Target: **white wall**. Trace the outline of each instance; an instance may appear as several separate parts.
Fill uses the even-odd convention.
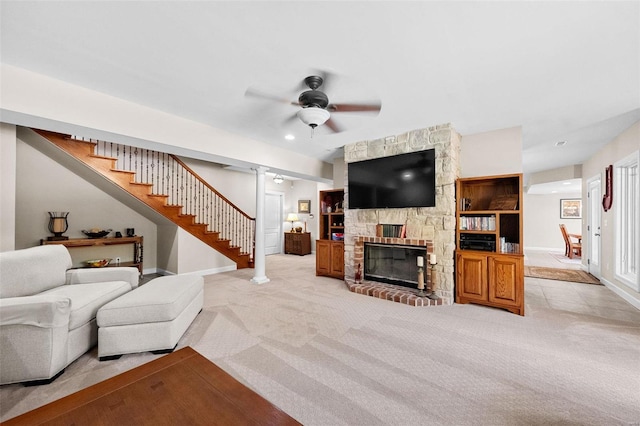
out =
[[[344,157],[334,159],[333,165],[333,178],[334,186],[327,189],[341,189],[346,187],[345,178],[346,164],[344,158]]]
[[[175,225],[159,225],[157,228],[157,242],[158,246],[157,255],[157,272],[163,274],[177,273],[178,269],[179,254],[178,245],[178,227]]]
[[[580,198],[581,194],[564,194],[534,195],[524,194],[523,199],[524,212],[523,221],[525,250],[530,249],[558,250],[564,252],[565,248],[565,244],[558,224],[565,224],[566,228],[569,233],[582,235],[582,219],[560,219],[560,200]],[[583,205],[583,216],[585,207]]]
[[[15,198],[16,176],[16,147],[17,143],[16,134],[16,127],[10,124],[0,123],[0,197],[1,201],[0,206],[0,252],[7,251],[15,250]]]
[[[522,127],[517,127],[469,135],[463,135],[461,141],[460,166],[460,177],[467,177],[486,176],[517,173],[522,173],[523,169],[522,154]]]
[[[210,247],[184,230],[174,225],[164,226],[158,226],[158,265],[157,272],[163,274],[180,274],[187,273],[210,274],[236,269],[236,264],[228,258]]]
[[[299,222],[294,225],[304,227],[306,222],[306,231],[311,233],[311,250],[315,253],[315,242],[319,235],[319,200],[318,195],[319,191],[317,182],[313,182],[301,180],[291,181],[292,182],[285,181],[283,185],[290,184],[290,189],[285,196],[285,207],[284,218],[290,211],[298,214]],[[310,200],[310,214],[298,213],[298,200]],[[291,229],[289,223],[285,229]]]
[[[600,176],[602,184],[601,193],[605,193],[604,169],[640,149],[640,122],[636,122],[630,128],[625,131],[590,158],[584,162],[582,167],[583,177],[586,181],[596,176]],[[602,216],[601,239],[601,268],[602,278],[608,283],[621,291],[631,295],[640,302],[640,293],[634,291],[620,281],[616,280],[614,272],[615,232],[616,202],[608,212],[601,211]],[[583,185],[583,200],[586,199],[588,189],[587,185]],[[586,234],[586,219],[584,222],[582,234]],[[614,198],[620,194],[613,193]]]
[[[237,269],[235,263],[179,227],[177,230],[177,246],[180,254],[177,260],[177,268],[176,272],[181,274],[195,272],[203,274],[212,274]]]
[[[205,161],[189,158],[181,157],[182,161],[197,174],[212,186],[236,206],[253,218],[256,211],[255,205],[256,197],[256,174],[252,171],[242,172],[226,169],[222,165]],[[272,189],[271,185],[278,186],[270,179],[265,179],[265,189]]]

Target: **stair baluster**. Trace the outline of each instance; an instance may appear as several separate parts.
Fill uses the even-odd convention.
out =
[[[255,220],[243,212],[194,172],[177,157],[171,154],[109,142],[90,139],[76,138],[51,132],[35,130],[41,135],[119,185],[209,245],[236,261],[238,268],[253,266],[255,239]],[[129,173],[131,186],[149,186],[147,197],[140,196],[142,190],[127,188],[120,176],[113,176],[108,173]],[[77,147],[68,150],[68,144],[92,144],[92,148],[83,159],[79,157],[82,150]],[[91,163],[99,160],[112,162],[111,168],[103,165],[96,167]],[[169,210],[173,212],[178,211],[180,215],[170,214]],[[163,205],[159,206],[160,199],[164,199]]]

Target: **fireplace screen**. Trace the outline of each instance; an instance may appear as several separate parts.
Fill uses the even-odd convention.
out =
[[[426,249],[414,246],[394,245],[365,243],[364,248],[364,278],[369,280],[399,285],[413,288],[417,288],[417,279],[418,275],[417,258],[419,255],[426,259]]]

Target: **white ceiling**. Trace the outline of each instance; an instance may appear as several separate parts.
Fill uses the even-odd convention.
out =
[[[528,187],[526,193],[534,195],[545,195],[549,194],[570,195],[580,197],[582,190],[582,179],[578,178],[566,179],[559,181],[555,181],[531,185]]]
[[[343,145],[449,122],[463,135],[517,126],[523,126],[523,161],[525,174],[581,163],[640,118],[640,5],[639,1],[551,2],[450,2],[430,1],[398,2],[256,1],[80,2],[1,1],[1,58],[2,62],[208,124],[278,146],[330,161]],[[347,130],[333,135],[321,126],[311,139],[310,130],[297,120],[286,121],[298,107],[244,97],[249,87],[296,101],[302,79],[317,70],[336,73],[326,90],[331,102],[356,102],[380,99],[383,108],[378,116],[335,115],[336,122]],[[283,138],[289,132],[297,137],[291,143]],[[562,148],[553,148],[560,139],[567,142]]]

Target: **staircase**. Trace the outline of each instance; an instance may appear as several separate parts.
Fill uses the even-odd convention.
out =
[[[37,133],[100,174],[203,242],[235,262],[238,269],[254,267],[255,227],[255,220],[239,209],[194,172],[177,157],[170,154],[108,142],[92,140],[88,141],[76,139],[68,135],[33,129]]]

